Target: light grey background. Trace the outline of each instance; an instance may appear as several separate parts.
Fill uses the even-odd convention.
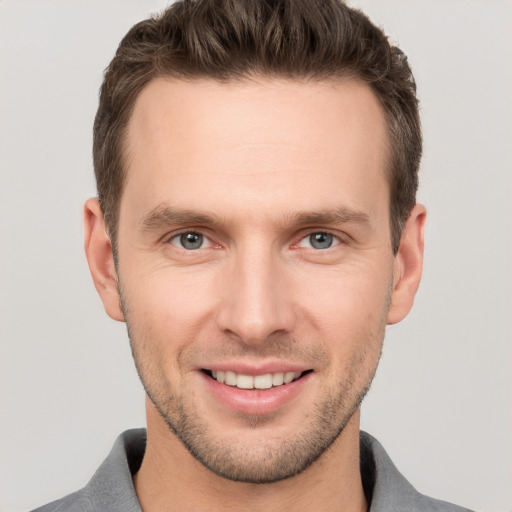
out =
[[[512,3],[508,1],[357,0],[351,3],[363,7],[408,53],[417,77],[422,104],[425,144],[420,197],[429,208],[424,279],[412,314],[401,324],[389,329],[381,366],[363,410],[363,427],[381,440],[399,468],[420,491],[485,512],[512,512],[512,262]],[[124,326],[107,318],[92,286],[82,249],[81,208],[83,200],[95,193],[91,161],[91,130],[101,76],[123,34],[136,22],[167,3],[155,0],[94,1],[6,0],[0,3],[0,449],[0,511],[20,512],[82,487],[106,455],[115,437],[124,429],[144,424],[143,393],[133,368]]]

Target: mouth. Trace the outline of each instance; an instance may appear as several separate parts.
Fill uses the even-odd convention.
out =
[[[249,390],[253,389],[262,390],[284,386],[300,379],[313,371],[311,370],[296,372],[281,372],[269,373],[258,375],[247,375],[228,370],[213,370],[203,369],[202,371],[212,379],[222,384],[240,389]]]

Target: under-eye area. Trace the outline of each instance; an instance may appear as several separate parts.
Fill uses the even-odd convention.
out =
[[[267,389],[288,384],[301,378],[307,374],[314,370],[308,370],[301,372],[280,372],[270,373],[254,376],[241,374],[231,371],[214,371],[203,368],[202,372],[221,383],[241,389]]]

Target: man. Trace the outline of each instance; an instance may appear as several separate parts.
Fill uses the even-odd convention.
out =
[[[109,457],[84,489],[39,510],[233,510],[398,511],[463,509],[420,495],[398,472],[379,443],[359,430],[360,405],[369,387],[379,361],[386,325],[400,322],[410,310],[421,277],[425,210],[415,199],[422,143],[414,81],[405,58],[364,15],[336,1],[257,2],[236,0],[220,2],[201,1],[176,3],[159,17],[139,23],[126,35],[106,73],[94,129],[94,162],[99,196],[85,204],[85,248],[93,280],[109,316],[127,324],[135,364],[147,394],[147,431],[128,431],[118,439]]]

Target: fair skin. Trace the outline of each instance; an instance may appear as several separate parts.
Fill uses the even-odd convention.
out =
[[[127,130],[127,179],[120,206],[117,269],[98,203],[94,198],[85,204],[85,247],[93,279],[109,316],[127,322],[137,368],[147,392],[147,449],[141,468],[133,480],[143,511],[249,510],[362,511],[367,509],[359,468],[359,405],[378,365],[386,325],[398,322],[409,313],[421,276],[425,209],[417,204],[406,223],[397,255],[392,253],[389,223],[389,190],[385,178],[386,136],[384,116],[378,101],[367,87],[356,82],[318,83],[263,79],[223,84],[208,80],[173,81],[160,78],[152,81],[139,95]],[[296,380],[283,384],[287,374]]]

